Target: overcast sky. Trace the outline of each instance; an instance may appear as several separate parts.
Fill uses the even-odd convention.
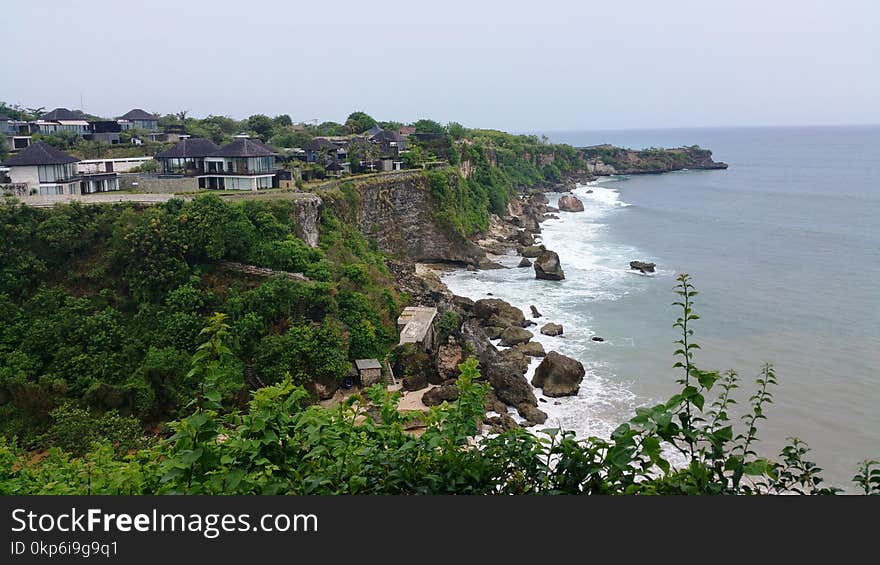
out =
[[[297,121],[343,121],[350,111],[362,109],[380,120],[410,121],[423,117],[515,131],[716,126],[880,123],[880,1],[793,1],[569,1],[347,0],[124,1],[91,0],[58,2],[21,1],[5,3],[0,78],[0,100],[30,106],[80,108],[97,115],[117,116],[134,107],[162,113],[188,110],[194,116],[220,114],[242,119],[253,113],[289,114]]]

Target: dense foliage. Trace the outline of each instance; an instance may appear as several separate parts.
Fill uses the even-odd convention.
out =
[[[231,329],[224,314],[213,315],[202,332],[205,339],[193,356],[189,374],[200,384],[185,417],[171,424],[174,434],[160,444],[120,456],[112,444],[97,441],[86,455],[75,456],[54,447],[39,460],[29,460],[13,440],[0,444],[0,493],[89,494],[181,493],[186,494],[751,494],[772,493],[835,494],[839,489],[822,486],[821,469],[807,459],[808,448],[795,438],[776,461],[758,455],[753,448],[777,377],[768,365],[758,379],[741,427],[728,414],[740,381],[734,371],[723,374],[699,370],[694,363],[693,322],[698,318],[693,309],[694,290],[686,274],[679,279],[681,317],[675,322],[682,335],[676,355],[682,374],[680,392],[663,404],[639,409],[630,421],[619,426],[609,438],[578,439],[570,432],[548,428],[535,435],[520,429],[493,436],[477,435],[487,386],[480,383],[477,362],[473,357],[462,364],[457,402],[432,409],[427,416],[398,411],[399,395],[375,386],[330,409],[306,404],[307,393],[287,378],[251,393],[247,411],[226,411],[218,386],[236,356],[228,344]],[[880,464],[865,460],[853,480],[865,494],[880,494]],[[426,426],[422,434],[408,434],[405,429],[414,418],[424,418]]]
[[[395,319],[401,307],[380,253],[346,223],[326,214],[319,247],[312,249],[295,236],[293,204],[286,200],[250,200],[233,205],[211,195],[186,202],[176,200],[149,208],[73,204],[45,210],[0,202],[0,434],[18,437],[22,446],[69,445],[58,439],[56,423],[73,415],[100,431],[102,415],[117,411],[119,417],[135,416],[143,425],[161,424],[184,408],[198,384],[188,372],[191,352],[203,341],[199,333],[214,310],[227,312],[236,362],[226,367],[217,385],[229,407],[245,403],[247,386],[280,382],[288,373],[295,385],[305,384],[313,378],[340,379],[347,374],[350,358],[381,357],[396,340]],[[224,268],[224,260],[306,274],[307,282],[281,275],[269,278],[250,277]]]

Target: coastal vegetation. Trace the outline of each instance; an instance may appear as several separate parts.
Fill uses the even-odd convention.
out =
[[[140,449],[125,439],[95,441],[82,456],[56,447],[34,458],[13,439],[5,439],[0,447],[0,491],[4,494],[474,494],[757,494],[772,493],[835,494],[840,490],[824,485],[820,469],[808,459],[809,448],[796,438],[774,460],[757,455],[754,446],[773,395],[776,377],[772,366],[766,366],[756,380],[743,421],[737,423],[730,414],[741,380],[735,372],[701,371],[695,363],[695,291],[687,274],[678,278],[680,348],[674,353],[681,372],[679,392],[666,402],[641,409],[607,438],[579,438],[561,429],[545,429],[536,435],[519,429],[496,435],[477,436],[487,385],[482,383],[475,358],[462,362],[457,401],[432,409],[423,434],[411,435],[404,430],[412,416],[397,410],[398,395],[377,385],[330,409],[308,404],[308,393],[289,377],[250,393],[246,407],[233,409],[224,403],[223,381],[238,361],[231,346],[233,329],[225,314],[213,314],[200,334],[203,340],[192,356],[188,374],[197,384],[182,417],[170,423],[171,436]],[[853,479],[864,494],[880,494],[880,464],[865,460]]]

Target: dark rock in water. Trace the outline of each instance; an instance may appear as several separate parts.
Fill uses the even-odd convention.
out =
[[[538,401],[543,403],[547,403],[548,401],[544,398],[538,398]]]
[[[547,414],[542,411],[535,406],[527,403],[524,403],[516,406],[518,413],[525,419],[534,424],[543,424],[547,419]]]
[[[545,208],[545,212],[548,213],[556,213],[560,211],[559,208],[554,207],[550,206],[546,206]]]
[[[527,356],[536,357],[544,357],[546,354],[544,349],[541,343],[529,341],[529,342],[520,344],[515,346],[515,349]]]
[[[598,336],[595,336],[591,337],[591,340],[595,342],[603,342],[605,341],[604,338]]]
[[[426,391],[422,397],[422,403],[427,406],[437,406],[444,402],[451,402],[458,399],[459,394],[459,390],[456,384],[446,385],[436,387]]]
[[[495,295],[491,292],[490,292],[485,293],[489,296],[493,296]]]
[[[541,254],[535,261],[533,265],[537,279],[542,280],[548,280],[559,281],[565,278],[560,262],[558,254],[550,250],[544,250]]]
[[[468,264],[466,268],[467,271],[473,272],[477,271],[477,267],[476,266],[472,264]]]
[[[541,327],[540,332],[545,335],[552,336],[558,336],[563,334],[563,326],[559,324],[553,323],[548,323]]]
[[[498,399],[507,405],[515,406],[525,403],[537,406],[537,402],[532,387],[523,375],[523,372],[515,362],[508,360],[503,360],[487,367],[486,376],[493,388]]]
[[[537,326],[537,323],[532,320],[527,320],[525,326],[526,327]]]
[[[532,262],[527,258],[526,257],[522,257],[521,261],[519,262],[518,267],[522,268],[527,267],[525,268],[530,267],[532,266]]]
[[[561,211],[574,212],[580,212],[584,211],[584,205],[575,195],[564,195],[559,198],[558,206]]]
[[[656,265],[653,263],[638,261],[630,261],[630,268],[633,270],[637,270],[643,273],[654,273]]]
[[[532,381],[532,385],[538,388],[542,388],[543,394],[550,397],[571,396],[578,394],[579,386],[585,375],[585,370],[582,364],[576,360],[553,351],[551,351],[536,369]]]
[[[512,346],[528,342],[534,335],[529,331],[519,327],[515,327],[511,326],[502,331],[501,336],[501,345],[506,346]]]
[[[532,245],[530,246],[524,246],[520,251],[521,255],[526,258],[537,258],[545,251],[545,247],[542,245]]]
[[[500,299],[491,298],[477,300],[474,306],[474,315],[483,322],[484,326],[498,326],[503,328],[509,326],[524,327],[526,320],[523,312],[519,309]]]
[[[590,189],[586,191],[586,194],[591,194],[595,192],[591,189]]]
[[[554,401],[554,403],[553,404],[557,406],[563,404],[559,401]]]
[[[545,219],[559,219],[559,216],[555,214],[545,214]]]
[[[532,317],[539,318],[543,316],[541,314],[534,305],[531,305],[530,308],[532,315]]]
[[[535,244],[534,236],[530,233],[525,231],[520,231],[517,235],[517,241],[520,245],[525,246],[531,246]]]

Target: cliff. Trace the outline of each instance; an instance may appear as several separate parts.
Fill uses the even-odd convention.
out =
[[[641,150],[625,149],[606,144],[578,149],[588,164],[588,168],[597,175],[618,174],[625,175],[662,173],[687,169],[726,169],[728,164],[714,161],[710,150],[696,146],[662,149],[653,148]]]
[[[439,207],[433,194],[427,174],[417,171],[383,176],[343,184],[339,193],[334,197],[325,194],[324,199],[340,217],[354,222],[365,236],[375,239],[381,250],[397,257],[419,262],[443,262],[486,266],[488,262],[484,251],[471,241],[445,226],[438,216]]]

